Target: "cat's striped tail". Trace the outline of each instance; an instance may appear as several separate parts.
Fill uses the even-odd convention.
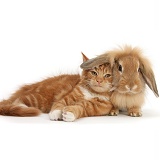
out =
[[[37,116],[42,112],[38,109],[33,107],[25,107],[12,104],[7,104],[9,105],[0,105],[0,115],[9,116],[15,116],[26,117]]]

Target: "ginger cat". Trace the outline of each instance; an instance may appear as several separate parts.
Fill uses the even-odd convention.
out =
[[[107,115],[109,114],[111,109],[112,109],[112,105],[110,101],[109,101],[111,94],[110,90],[112,86],[111,87],[112,81],[112,73],[110,64],[106,63],[104,64],[89,70],[83,70],[81,76],[80,81],[73,90],[73,91],[59,101],[53,104],[53,105],[49,114],[50,119],[53,120],[74,121],[79,118],[83,117],[96,116]],[[84,54],[83,57],[83,61],[87,61],[88,59]]]
[[[78,74],[71,75],[67,74],[57,76],[49,78],[37,83],[23,86],[10,97],[6,100],[0,101],[0,115],[11,116],[22,116],[20,117],[29,116],[38,116],[41,112],[45,113],[49,113],[51,120],[53,110],[57,104],[61,103],[60,99],[64,98],[62,102],[67,99],[68,95],[72,95],[79,90],[77,84],[80,86],[83,91],[84,96],[85,94],[84,100],[80,103],[84,103],[84,107],[88,107],[86,113],[78,116],[83,116],[104,115],[108,113],[112,106],[108,100],[111,93],[108,92],[110,88],[111,82],[112,81],[111,70],[108,64],[99,67],[94,70],[87,71],[83,71],[82,80],[80,79],[80,75]],[[82,59],[86,60],[88,59],[84,54]],[[82,98],[82,94],[83,93],[79,92],[80,97]],[[71,91],[75,88],[74,92]],[[72,97],[69,101],[71,102]],[[100,69],[102,71],[99,73]],[[52,111],[50,110],[52,106]],[[77,107],[77,112],[79,109]],[[74,95],[73,98],[74,101]],[[65,112],[62,113],[65,114]],[[98,74],[100,75],[95,75]]]
[[[53,103],[59,100],[71,92],[76,85],[80,80],[80,75],[78,74],[73,75],[63,74],[65,75],[55,76],[57,77],[47,78],[47,79],[37,83],[29,85],[26,85],[21,88],[12,95],[9,99],[1,101],[0,104],[0,115],[13,116],[19,116],[23,117],[28,116],[36,116],[40,114],[41,112],[45,113],[49,113],[52,105],[53,105]]]
[[[36,116],[40,114],[41,112],[45,113],[49,113],[52,105],[53,105],[53,103],[59,100],[71,92],[76,85],[80,80],[80,75],[78,74],[68,75],[70,74],[66,74],[57,76],[49,78],[48,78],[40,82],[33,84],[24,86],[14,93],[9,99],[1,101],[0,104],[0,115],[13,116],[19,116],[23,117],[30,116]]]

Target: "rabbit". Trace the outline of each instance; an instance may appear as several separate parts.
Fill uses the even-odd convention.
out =
[[[146,85],[147,84],[151,90],[152,90],[156,97],[160,97],[159,96],[155,79],[154,74],[152,70],[151,65],[148,59],[143,56],[142,53],[141,49],[137,47],[133,47],[126,45],[126,46],[115,49],[107,52],[94,58],[87,61],[81,64],[81,68],[86,69],[86,70],[94,67],[101,64],[108,62],[110,63],[112,67],[113,77],[113,86],[111,90],[113,92],[110,99],[112,103],[114,106],[110,113],[110,115],[117,115],[119,114],[119,110],[127,110],[128,115],[133,117],[137,117],[142,116],[141,108],[144,102]]]

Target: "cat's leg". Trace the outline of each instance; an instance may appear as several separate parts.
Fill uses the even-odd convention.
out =
[[[89,100],[91,101],[84,100],[79,102],[75,105],[68,106],[64,108],[63,112],[62,116],[63,114],[63,120],[66,121],[74,121],[79,118],[86,117],[97,116],[101,116],[108,115],[110,112],[113,106],[111,103],[112,102],[106,101],[102,102],[95,98],[96,99]]]
[[[19,98],[16,99],[16,100],[9,104],[9,102],[7,105],[7,103],[4,105],[0,106],[0,115],[13,116],[19,116],[23,117],[32,116],[36,116],[40,114],[41,113],[39,109],[33,107],[29,107]]]
[[[16,105],[22,107],[26,107],[24,108],[28,107],[23,101],[22,102],[20,98],[18,98],[11,104]]]

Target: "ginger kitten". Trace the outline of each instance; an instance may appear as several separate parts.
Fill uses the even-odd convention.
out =
[[[86,114],[84,109],[81,116],[81,108],[77,106],[76,115],[79,117],[99,115],[106,115],[109,111],[112,106],[108,100],[111,93],[108,92],[110,88],[112,79],[110,65],[106,64],[92,70],[83,71],[80,79],[80,74],[65,74],[45,79],[45,80],[32,84],[23,86],[7,99],[0,102],[0,115],[11,116],[19,116],[23,117],[30,116],[38,116],[41,112],[45,113],[49,113],[51,120],[56,111],[52,112],[58,104],[64,101],[68,98],[70,99],[69,103],[73,102],[78,104],[80,102],[87,110]],[[68,111],[63,109],[63,114],[67,113],[66,116],[63,116],[64,120],[69,113],[69,107],[67,107]],[[88,59],[84,54],[83,56],[84,62]],[[63,115],[54,119],[61,119]],[[74,97],[79,98],[79,102]],[[71,97],[73,94],[73,98],[73,100]],[[52,106],[52,111],[50,110]],[[78,88],[78,84],[80,88]],[[59,100],[64,99],[61,101]],[[65,104],[66,107],[66,103]]]
[[[0,104],[0,115],[11,116],[19,116],[23,117],[30,116],[36,116],[40,114],[41,112],[45,113],[49,113],[52,105],[57,101],[61,99],[72,91],[73,89],[80,80],[80,75],[78,74],[73,75],[65,74],[49,78],[37,83],[29,85],[26,85],[22,87],[12,95],[9,99],[1,101]]]
[[[110,101],[109,101],[111,94],[110,90],[112,86],[111,87],[112,81],[112,73],[110,64],[106,63],[106,64],[101,65],[90,70],[83,70],[80,78],[80,82],[76,85],[72,92],[71,92],[66,96],[59,101],[53,104],[53,105],[49,114],[50,119],[53,120],[74,121],[79,118],[83,117],[96,116],[108,115],[109,114],[111,109],[112,109],[112,105]],[[88,59],[83,53],[83,61],[87,61]]]

